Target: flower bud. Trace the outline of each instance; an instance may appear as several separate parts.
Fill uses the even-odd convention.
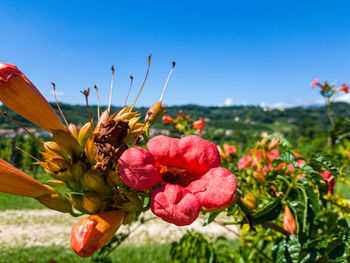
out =
[[[283,224],[283,228],[289,233],[292,235],[295,234],[297,229],[295,220],[288,206],[286,205],[284,208]]]
[[[72,175],[75,180],[77,180],[81,179],[84,173],[86,172],[87,168],[85,164],[82,162],[81,161],[77,162],[77,163],[73,165],[72,170]]]
[[[131,120],[129,120],[128,124],[130,129],[133,130],[138,122],[140,118],[141,117],[136,117],[132,118]]]
[[[201,118],[197,121],[193,122],[192,126],[193,128],[194,129],[201,133],[204,130],[205,126],[204,118]]]
[[[68,131],[57,130],[53,130],[53,137],[55,141],[59,146],[67,155],[72,157],[74,159],[79,158],[81,154],[81,148],[78,142],[71,133],[67,132]]]
[[[120,115],[115,116],[114,119],[116,121],[120,120],[125,121],[131,120],[133,118],[138,117],[141,115],[136,112],[126,112]]]
[[[163,123],[168,124],[175,124],[175,120],[168,115],[166,114],[164,114],[162,118]]]
[[[94,213],[99,212],[103,209],[103,203],[101,199],[96,193],[90,192],[89,192],[82,197],[82,207],[87,211],[90,213]]]
[[[145,124],[147,122],[151,125],[155,124],[161,117],[165,112],[167,106],[162,106],[162,101],[158,101],[158,102],[154,104],[151,106],[146,114],[145,120]]]
[[[74,208],[78,210],[83,213],[87,213],[88,211],[84,209],[82,204],[83,196],[79,194],[68,194],[69,201],[70,201]]]
[[[112,183],[112,185],[116,186],[121,184],[122,182],[120,178],[120,176],[117,172],[112,170],[108,170],[107,180]]]
[[[83,182],[86,187],[91,190],[100,193],[104,193],[105,191],[106,186],[104,180],[102,176],[98,171],[94,170],[88,170],[83,176]]]
[[[79,131],[78,127],[72,123],[70,123],[68,129],[72,135],[73,135],[75,139],[78,139]]]
[[[46,162],[48,166],[50,172],[53,178],[54,177],[56,179],[65,181],[69,181],[73,179],[71,169],[71,165],[65,159],[61,159],[55,158],[56,159],[52,159]]]
[[[50,194],[44,195],[36,198],[38,201],[47,207],[51,209],[59,211],[65,213],[71,212],[72,210],[71,204],[68,200],[68,199],[58,192],[53,188],[50,186],[46,185],[44,186],[53,192]]]
[[[93,166],[96,164],[96,146],[94,144],[92,139],[88,139],[85,146],[85,154],[90,164]]]
[[[84,147],[88,139],[92,138],[93,134],[93,126],[91,122],[88,122],[81,128],[79,132],[78,141],[82,148],[83,147]]]
[[[81,219],[72,229],[71,234],[71,246],[74,251],[81,257],[88,257],[95,253],[99,249],[106,245],[109,242],[121,225],[123,221],[125,216],[125,212],[119,211],[110,211],[88,216],[90,217]]]
[[[115,120],[119,119],[121,116],[129,112],[130,112],[131,108],[131,106],[127,106],[129,107],[125,107],[120,110],[115,117]]]
[[[263,184],[266,182],[265,176],[264,176],[263,172],[258,172],[254,171],[253,174],[253,175],[257,181]]]
[[[256,209],[257,205],[256,206],[257,201],[255,195],[251,193],[247,193],[249,194],[246,194],[243,200],[245,204],[249,206],[252,210],[255,209]]]
[[[53,130],[66,130],[66,129],[51,106],[37,89],[25,75],[15,66],[4,63],[0,63],[0,101],[10,109],[40,127],[50,132]]]
[[[48,141],[43,143],[43,147],[47,153],[52,154],[50,155],[54,155],[61,156],[63,159],[66,155],[63,149],[61,147],[60,148],[56,142]],[[47,154],[46,156],[44,156],[45,160],[47,155],[48,159],[49,157]]]
[[[132,211],[136,211],[140,210],[142,206],[142,202],[134,192],[125,191],[121,194],[125,197],[124,198],[128,200],[128,201],[123,202],[119,207],[121,208],[121,210],[128,212]]]

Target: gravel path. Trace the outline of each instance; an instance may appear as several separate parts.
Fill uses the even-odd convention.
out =
[[[72,227],[80,218],[74,218],[69,215],[50,210],[43,209],[41,210],[8,210],[0,212],[0,247],[20,247],[43,246],[52,246],[59,245],[68,247],[70,240],[70,231]],[[132,244],[149,244],[170,242],[179,239],[186,231],[192,229],[210,236],[215,236],[224,235],[228,238],[235,238],[234,234],[226,230],[220,225],[213,223],[205,227],[202,226],[203,221],[199,219],[189,226],[183,227],[178,227],[167,223],[159,219],[149,221],[136,229],[125,243]],[[126,231],[128,226],[122,226],[119,231]],[[147,213],[146,218],[153,217],[152,213]],[[134,224],[131,228],[136,227]],[[236,230],[233,226],[232,229]]]

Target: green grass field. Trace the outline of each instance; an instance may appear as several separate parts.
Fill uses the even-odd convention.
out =
[[[70,263],[91,262],[91,258],[81,258],[74,253],[71,249],[57,246],[58,247],[33,247],[27,248],[5,249],[0,249],[0,263],[26,263],[30,262],[39,263],[49,263],[51,259],[59,263]],[[169,251],[170,245],[166,244],[164,245],[140,246],[141,247],[133,246],[121,246],[112,253],[111,258],[114,263],[140,263],[155,262],[159,263],[170,262]]]

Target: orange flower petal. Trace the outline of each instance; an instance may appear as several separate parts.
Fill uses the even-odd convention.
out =
[[[125,216],[125,212],[121,211],[110,211],[97,214],[91,215],[89,217],[81,219],[72,229],[71,234],[71,247],[79,256],[84,257],[89,257],[109,242],[121,225],[123,221]]]
[[[15,112],[40,127],[50,132],[53,130],[64,130],[65,128],[53,109],[47,101],[25,75],[14,66],[6,63],[0,63],[0,99],[2,103]]]
[[[0,158],[0,192],[8,193],[13,194],[20,195],[28,197],[38,197],[52,193],[49,189],[42,184],[23,172],[19,170]]]

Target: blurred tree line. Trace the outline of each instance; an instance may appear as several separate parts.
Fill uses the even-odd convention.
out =
[[[329,122],[324,107],[320,106],[300,107],[281,109],[276,109],[264,108],[256,106],[231,106],[227,107],[211,106],[184,105],[182,106],[172,106],[167,108],[167,114],[173,117],[177,116],[179,110],[183,110],[185,114],[190,116],[192,120],[197,120],[202,116],[205,120],[206,126],[205,133],[203,137],[217,144],[230,143],[237,145],[239,149],[243,149],[252,145],[261,137],[262,133],[277,133],[285,137],[295,146],[295,150],[305,155],[314,152],[319,152],[323,151],[329,140]],[[32,158],[26,155],[11,145],[10,141],[15,141],[16,145],[36,158],[40,158],[39,148],[34,140],[28,136],[17,136],[11,139],[4,138],[0,138],[0,157],[12,163],[17,167],[33,173],[37,172],[35,165],[30,165],[34,162]],[[80,126],[84,125],[88,120],[88,116],[86,106],[78,105],[72,105],[59,103],[68,121]],[[350,119],[350,104],[344,103],[335,103],[331,106],[335,116],[340,119]],[[36,126],[13,112],[8,110],[5,106],[0,106],[1,109],[8,112],[8,115],[28,128]],[[17,128],[15,124],[10,122],[5,117],[0,117],[0,129]],[[170,125],[165,124],[160,121],[152,128],[170,130],[171,135],[174,135],[177,131]],[[97,119],[97,107],[93,104],[90,109],[92,115],[95,120]],[[147,107],[135,108],[144,116],[148,109]],[[119,111],[120,107],[112,107],[111,112]],[[57,109],[56,104],[51,104],[53,108]],[[105,109],[105,107],[101,107],[101,111]]]

